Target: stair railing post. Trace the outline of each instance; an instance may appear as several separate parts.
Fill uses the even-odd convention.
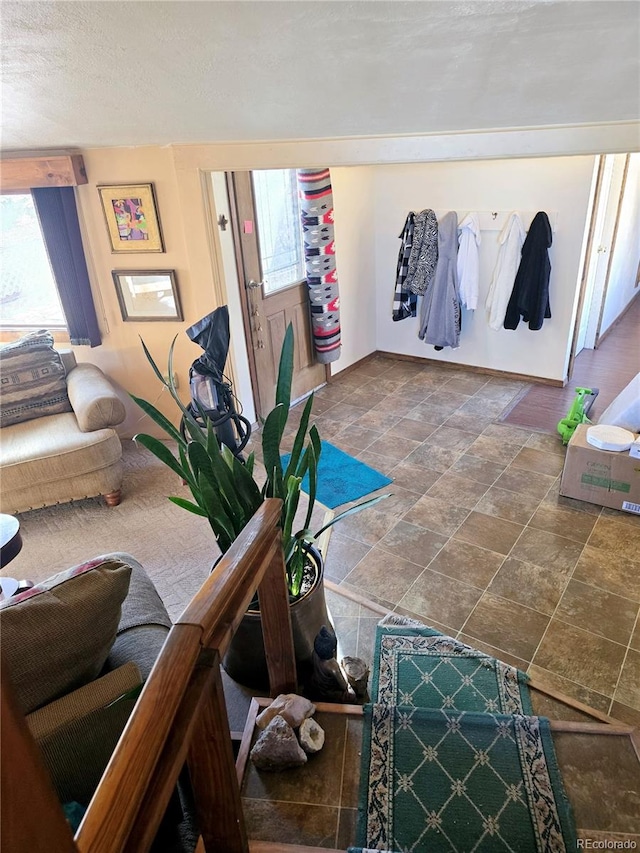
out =
[[[211,692],[201,711],[191,740],[188,757],[189,773],[197,810],[198,825],[207,853],[248,853],[249,847],[234,759],[221,675],[219,654],[212,655],[213,681]]]
[[[282,693],[297,692],[297,678],[286,570],[283,548],[277,548],[258,589],[265,653],[268,671],[271,697]]]

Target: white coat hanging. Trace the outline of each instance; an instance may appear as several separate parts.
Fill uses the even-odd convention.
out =
[[[476,213],[469,213],[459,225],[457,267],[460,301],[468,310],[476,310],[478,301],[479,281],[479,248],[481,240],[479,221]]]
[[[521,260],[521,252],[526,234],[519,212],[512,212],[509,217],[499,237],[500,246],[498,256],[486,302],[487,318],[490,327],[495,330],[499,330],[503,328],[507,306],[512,292],[516,274]]]

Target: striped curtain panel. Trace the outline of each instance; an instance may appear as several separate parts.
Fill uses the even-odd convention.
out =
[[[320,363],[329,363],[337,360],[341,353],[340,303],[335,256],[333,197],[329,169],[305,169],[297,171],[307,280],[309,291],[313,337],[316,359]]]

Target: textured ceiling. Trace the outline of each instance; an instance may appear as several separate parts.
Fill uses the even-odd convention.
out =
[[[36,2],[2,2],[2,144],[5,149],[131,145],[424,133],[497,128],[577,124],[637,119],[640,105],[640,4],[636,2],[565,2],[520,0],[457,2],[400,1],[226,2]]]

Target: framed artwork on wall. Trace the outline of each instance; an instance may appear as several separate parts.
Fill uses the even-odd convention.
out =
[[[98,189],[109,234],[112,253],[164,252],[162,237],[155,199],[153,183],[134,185],[119,185],[99,186]]]
[[[112,274],[122,315],[124,321],[142,322],[149,321],[181,321],[183,317],[176,281],[175,270],[113,270]]]

